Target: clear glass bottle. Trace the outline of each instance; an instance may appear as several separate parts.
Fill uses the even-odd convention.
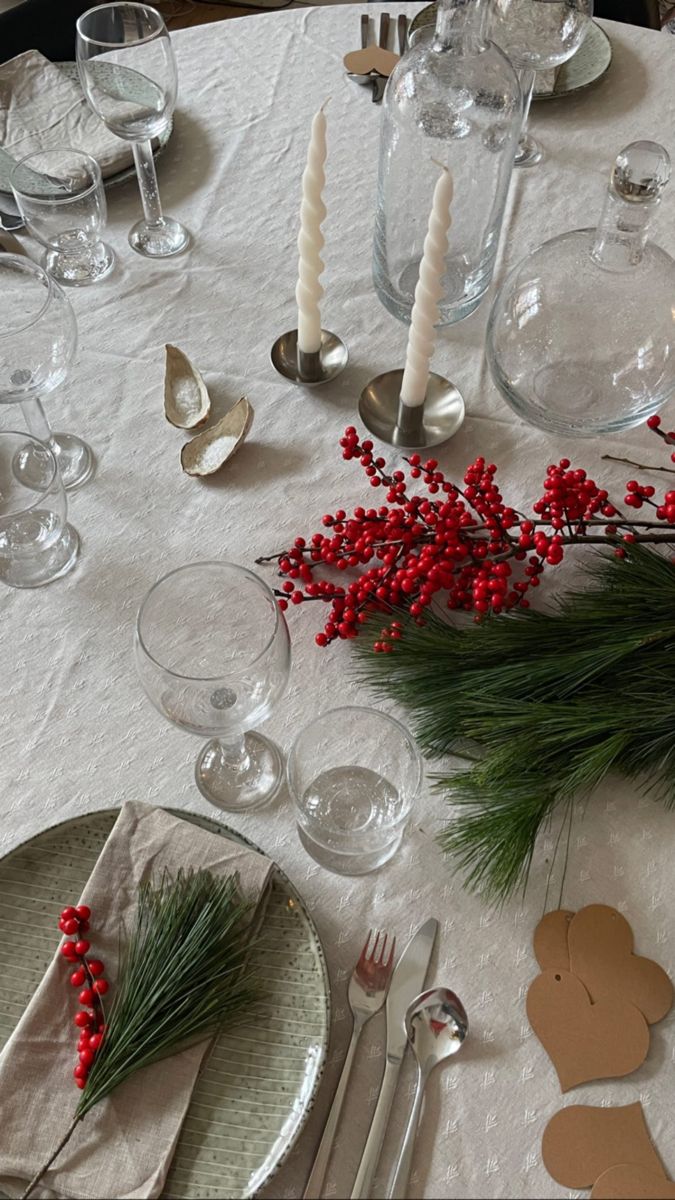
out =
[[[522,111],[520,87],[508,57],[484,36],[489,6],[487,0],[439,0],[436,29],[432,36],[420,33],[392,72],[383,101],[373,265],[374,284],[381,302],[398,319],[409,322],[439,163],[449,168],[453,177],[452,219],[439,324],[446,325],[463,319],[476,308],[490,285],[507,191],[519,135]]]
[[[659,409],[675,391],[675,261],[649,238],[651,221],[670,176],[670,159],[664,147],[641,140],[624,148],[615,161],[598,228],[571,231],[542,244],[516,266],[507,277],[494,302],[488,326],[486,349],[492,376],[507,403],[529,423],[552,432],[585,437],[634,427]]]

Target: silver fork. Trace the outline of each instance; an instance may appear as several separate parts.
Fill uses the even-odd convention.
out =
[[[371,929],[350,980],[348,991],[348,1000],[353,1016],[353,1030],[342,1071],[311,1172],[303,1196],[303,1200],[319,1200],[333,1146],[358,1043],[364,1026],[373,1016],[383,1008],[393,969],[396,938],[392,939],[387,953],[388,934],[377,932],[371,949],[371,942],[373,934]]]

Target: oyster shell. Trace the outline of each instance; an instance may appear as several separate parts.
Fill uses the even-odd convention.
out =
[[[203,424],[208,418],[211,408],[211,401],[202,376],[182,351],[173,345],[167,344],[165,348],[166,354],[166,363],[164,393],[165,414],[168,421],[177,428],[191,429]]]
[[[192,476],[204,476],[217,472],[235,452],[245,439],[253,422],[254,410],[244,395],[221,420],[186,443],[181,450],[181,464],[184,471]]]

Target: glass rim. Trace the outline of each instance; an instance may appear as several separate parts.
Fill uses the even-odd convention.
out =
[[[27,513],[43,502],[45,496],[51,489],[58,476],[59,472],[56,456],[49,445],[27,432],[2,429],[0,433],[0,447],[5,440],[16,438],[24,445],[28,442],[37,447],[48,455],[51,463],[51,473],[48,480],[37,488],[25,489],[36,493],[34,500],[25,507],[4,512],[0,508],[0,520],[22,513]]]
[[[47,283],[47,296],[37,313],[28,321],[22,324],[10,326],[0,330],[0,339],[10,337],[29,329],[39,321],[53,298],[58,292],[57,285],[50,275],[38,264],[25,256],[6,254],[0,254],[0,271],[8,264],[17,266],[28,275],[32,274],[36,278]]]
[[[269,649],[275,639],[282,617],[282,613],[272,590],[256,573],[241,565],[224,560],[198,560],[192,563],[186,563],[167,572],[152,585],[142,600],[137,613],[135,625],[135,636],[143,652],[150,661],[161,670],[173,678],[192,683],[214,683],[220,680],[227,680],[231,676],[221,673],[211,676],[188,675],[171,669],[159,661],[149,650],[141,630],[143,616],[146,606],[157,589],[174,576],[185,571],[208,567],[229,568],[248,577],[272,600],[275,613],[273,629],[268,639],[258,653],[251,659],[237,668],[235,673],[249,669],[258,662]]]
[[[9,179],[12,190],[16,196],[32,200],[36,200],[45,205],[66,205],[84,199],[102,185],[102,176],[100,167],[96,159],[87,153],[76,148],[63,146],[62,148],[56,147],[50,150],[43,150],[33,151],[16,162],[10,173]],[[14,182],[14,178],[20,168],[28,163],[30,159],[37,158],[44,154],[63,153],[68,153],[78,156],[81,160],[86,160],[94,177],[92,182],[80,191],[66,196],[46,196],[42,193],[28,191],[16,186]]]
[[[160,36],[169,35],[162,15],[153,6],[131,0],[109,0],[111,1],[92,7],[78,17],[76,23],[76,30],[77,36],[82,42],[110,49],[119,49],[146,44]],[[132,41],[108,41],[84,34],[81,23],[93,13],[115,8],[129,8],[152,14],[159,22],[159,26],[155,31],[144,36],[140,36]]]
[[[295,800],[296,793],[291,780],[291,762],[296,757],[299,743],[306,733],[312,729],[321,721],[328,717],[349,713],[375,715],[390,723],[403,735],[413,752],[416,765],[416,779],[412,795],[413,800],[418,793],[422,783],[424,771],[424,762],[422,754],[415,739],[410,731],[401,721],[384,710],[364,705],[343,705],[323,711],[306,723],[295,737],[288,752],[286,766],[286,776],[292,794]]]

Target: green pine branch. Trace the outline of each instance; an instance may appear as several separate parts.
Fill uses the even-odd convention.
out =
[[[102,1043],[90,1071],[71,1125],[46,1161],[32,1179],[20,1200],[27,1200],[86,1114],[134,1072],[213,1036],[238,1018],[257,997],[246,976],[246,964],[257,935],[251,925],[251,907],[242,900],[236,875],[218,879],[206,870],[180,870],[173,879],[166,871],[157,885],[147,881],[139,890],[135,927],[122,941],[118,977]]]
[[[517,610],[476,625],[453,625],[432,614],[422,628],[403,616],[403,635],[390,654],[373,653],[367,637],[354,642],[357,675],[379,695],[405,707],[423,751],[436,758],[455,754],[472,762],[468,768],[442,770],[435,785],[454,809],[450,822],[439,838],[440,844],[464,874],[467,886],[493,901],[501,901],[526,884],[537,837],[556,810],[591,792],[613,771],[635,780],[669,806],[675,806],[675,568],[670,560],[643,546],[631,545],[624,560],[600,555],[586,568],[587,586],[560,597],[549,613]],[[382,620],[372,625],[376,637]]]

